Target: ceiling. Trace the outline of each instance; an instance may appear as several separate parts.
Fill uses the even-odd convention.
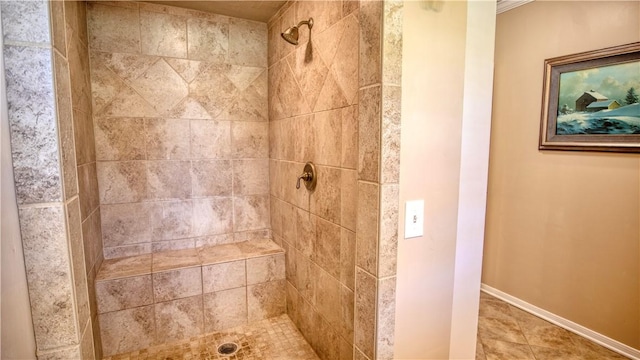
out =
[[[234,17],[263,22],[267,22],[286,1],[274,0],[249,0],[219,1],[215,0],[211,1],[198,1],[176,0],[174,1],[145,1],[152,3],[173,6],[214,13]]]

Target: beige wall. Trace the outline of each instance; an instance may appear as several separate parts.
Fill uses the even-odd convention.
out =
[[[561,1],[536,1],[497,16],[496,62],[486,238],[483,271],[483,283],[635,348],[640,348],[640,209],[639,205],[640,165],[637,155],[538,151],[543,61],[548,58],[640,41],[640,4],[636,1],[621,2]]]
[[[403,239],[404,227],[401,221],[399,235],[395,357],[399,359],[417,359],[474,358],[475,344],[484,212],[484,193],[486,182],[489,117],[490,112],[493,33],[495,10],[493,3],[449,1],[441,2],[405,2],[403,64],[402,137],[400,180],[400,219],[404,217],[404,203],[409,200],[425,199],[424,237]]]

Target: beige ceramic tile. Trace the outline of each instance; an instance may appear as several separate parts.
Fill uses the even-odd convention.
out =
[[[269,151],[268,148],[269,144],[268,139],[268,123],[264,122],[233,122],[231,127],[232,145],[232,155],[236,158],[268,158]]]
[[[204,320],[203,315],[203,302],[202,295],[155,304],[155,320],[157,343],[164,343],[185,339],[201,334],[203,331]]]
[[[190,268],[201,264],[198,251],[199,250],[195,249],[188,249],[166,252],[154,253],[152,260],[153,261],[152,268],[154,273],[161,271],[178,269],[183,268]]]
[[[229,24],[209,21],[202,19],[190,18],[187,22],[188,40],[188,58],[190,59],[220,62],[224,61],[227,57],[229,46]]]
[[[138,54],[114,52],[103,52],[92,50],[91,53],[91,65],[94,67],[99,64],[107,68],[117,79],[122,80],[127,83],[129,83],[144,74],[152,66],[161,59],[157,56],[153,56]],[[92,76],[94,75],[92,71]]]
[[[332,327],[336,328],[340,325],[341,311],[341,284],[332,276],[324,271],[320,271],[318,278],[318,289],[316,297],[316,302],[317,308],[320,313],[329,323]]]
[[[70,71],[69,75],[71,86],[71,91],[73,108],[87,114],[91,114],[91,107],[90,68],[88,50],[85,44],[79,41],[78,37],[72,37],[68,44],[68,51],[67,55]]]
[[[235,195],[264,195],[268,193],[269,159],[247,159],[245,160],[233,160],[233,189]]]
[[[352,231],[356,231],[357,205],[358,194],[357,177],[357,171],[344,169],[341,172],[341,198],[340,225]]]
[[[314,263],[304,256],[299,256],[299,252],[295,258],[296,264],[295,266],[297,283],[295,284],[296,288],[302,297],[312,305],[316,305],[317,285],[317,272],[321,270],[317,267]]]
[[[344,31],[340,40],[331,68],[332,73],[335,74],[335,79],[347,100],[349,104],[353,104],[353,100],[356,96],[359,88],[358,70],[359,64],[359,53],[358,49],[359,41],[359,24],[355,17],[349,16],[344,19]]]
[[[396,292],[396,277],[392,277],[378,280],[377,306],[376,307],[377,311],[376,318],[377,329],[376,348],[376,357],[380,359],[393,359],[395,338],[395,332]]]
[[[334,70],[330,70],[327,75],[315,106],[313,110],[317,112],[320,111],[334,109],[344,107],[352,103],[341,88],[337,80],[337,75]]]
[[[383,82],[386,84],[392,84],[401,85],[402,69],[402,56],[403,12],[403,2],[395,0],[384,3],[383,28],[383,70]]]
[[[341,143],[342,147],[341,162],[342,168],[357,169],[358,163],[358,105],[351,105],[353,106],[346,107],[342,109],[342,139]]]
[[[321,166],[316,166],[317,176],[317,183],[315,191],[311,195],[311,212],[316,215],[324,219],[335,223],[339,223],[341,218],[341,171],[336,168]]]
[[[360,94],[358,113],[358,168],[359,180],[364,180],[378,182],[379,172],[380,142],[380,126],[381,116],[380,112],[381,94],[381,88],[378,86],[363,89]]]
[[[136,202],[147,198],[147,173],[145,163],[136,161],[128,161],[124,162],[97,162],[97,172],[100,194],[100,204],[106,204],[129,202]]]
[[[359,12],[360,35],[359,48],[359,58],[363,61],[359,61],[359,84],[361,88],[365,86],[381,82],[382,61],[381,46],[383,2],[368,0],[361,0]]]
[[[152,234],[152,241],[180,239],[188,237],[191,235],[193,227],[193,218],[192,214],[193,204],[189,199],[185,201],[168,201],[164,202],[150,203],[152,207],[150,211]]]
[[[187,32],[186,19],[179,16],[144,11],[140,11],[140,23],[141,49],[143,54],[156,55],[180,58],[186,58],[187,54]]]
[[[233,204],[232,199],[227,197],[212,197],[214,198],[193,199],[193,236],[201,236],[222,234],[232,232],[233,228],[233,212],[232,208]]]
[[[100,210],[93,212],[82,224],[82,231],[83,247],[85,254],[85,269],[91,269],[95,264],[99,265],[99,260],[101,257],[103,244],[102,239],[100,216]]]
[[[196,160],[191,162],[192,196],[227,196],[232,194],[233,181],[232,176],[233,172],[232,167],[232,162],[229,160]]]
[[[167,251],[174,250],[179,250],[195,248],[195,241],[192,237],[187,239],[167,240],[160,241],[156,241],[152,242],[151,247],[151,252],[154,253]]]
[[[82,235],[82,226],[80,216],[80,209],[77,197],[68,204],[66,213],[67,217],[67,235],[69,242],[70,253],[73,277],[73,284],[75,293],[76,311],[78,326],[80,329],[86,324],[90,317],[89,300],[88,291],[87,272],[85,268],[85,260]]]
[[[356,245],[357,251],[356,264],[372,274],[376,274],[378,261],[378,220],[379,189],[378,185],[362,182],[358,182],[358,209],[356,239]]]
[[[529,346],[525,344],[521,344],[503,341],[485,339],[482,341],[483,345],[483,349],[487,359],[536,359]]]
[[[285,258],[284,254],[277,254],[279,255],[266,256],[247,259],[246,264],[246,273],[247,285],[252,285],[272,281],[285,279]]]
[[[20,231],[22,235],[26,276],[29,283],[50,284],[46,287],[35,287],[30,289],[31,311],[35,328],[35,335],[37,343],[45,348],[53,348],[72,345],[78,338],[75,316],[73,295],[74,287],[69,256],[69,249],[67,241],[65,209],[61,206],[52,206],[48,207],[26,207],[20,208]],[[56,274],[53,278],[48,274]]]
[[[106,105],[98,112],[95,113],[100,116],[113,117],[157,117],[159,112],[146,100],[136,92],[128,86],[122,86],[117,92],[112,101]]]
[[[232,233],[225,234],[211,235],[193,238],[195,242],[195,248],[209,247],[217,245],[221,245],[234,243],[234,237]]]
[[[152,252],[151,247],[151,243],[143,243],[139,244],[129,245],[124,246],[114,247],[106,247],[103,249],[104,259],[115,259],[128,257],[137,256],[145,254],[149,254]]]
[[[251,322],[280,315],[285,312],[285,280],[280,280],[259,284],[247,286],[248,321]]]
[[[87,7],[88,27],[89,41],[91,45],[92,49],[103,51],[138,53],[140,52],[140,37],[139,18],[137,10],[103,5],[95,3],[89,3]]]
[[[381,159],[380,180],[382,184],[391,183],[397,183],[399,180],[400,158],[400,118],[401,96],[401,86],[384,86],[382,98],[382,128]]]
[[[313,52],[307,51],[307,46],[300,46],[294,53],[287,57],[286,61],[289,66],[282,69],[287,72],[290,68],[299,86],[303,97],[299,98],[282,98],[280,100],[306,102],[310,108],[314,108],[322,89],[322,85],[325,81],[328,71],[328,67],[319,56],[313,56]]]
[[[251,196],[235,197],[233,206],[234,210],[234,225],[233,227],[234,231],[242,231],[262,229],[268,227],[270,222],[269,215],[269,199],[268,195],[253,195]]]
[[[203,120],[210,120],[213,118],[202,105],[199,101],[189,96],[183,100],[175,106],[167,113],[163,116],[170,118],[186,119]]]
[[[92,120],[90,114],[74,109],[73,112],[74,136],[74,140],[76,148],[76,160],[79,166],[80,165],[95,161],[96,154],[94,133]]]
[[[184,59],[168,58],[164,60],[185,80],[185,81],[189,83],[202,71],[208,66],[206,62],[202,61],[188,60]]]
[[[511,319],[487,318],[481,317],[479,319],[478,330],[479,336],[484,340],[490,339],[495,340],[506,341],[512,343],[527,344],[527,340],[521,331],[516,320]],[[487,351],[486,347],[484,351]]]
[[[150,274],[152,269],[152,259],[150,254],[144,255],[123,258],[106,260],[104,260],[101,267],[96,277],[96,281],[124,278],[126,277]]]
[[[259,239],[261,240],[244,241],[246,242],[237,243],[238,248],[244,253],[247,258],[276,254],[283,253],[283,249],[276,244],[272,241],[268,239]]]
[[[237,288],[210,293],[204,295],[204,326],[205,332],[210,332],[223,330],[242,325],[247,324],[247,304],[246,287]]]
[[[82,217],[83,220],[87,218],[99,205],[100,200],[99,195],[98,183],[96,167],[96,163],[86,163],[88,164],[81,165],[77,167],[78,180],[80,204]]]
[[[128,309],[153,304],[153,292],[151,275],[143,275],[111,280],[99,281],[96,284],[96,296],[98,309],[98,313],[103,313]]]
[[[189,94],[188,85],[164,60],[160,60],[155,63],[143,74],[131,82],[131,86],[159,113],[164,113],[171,109],[183,100]]]
[[[191,153],[193,158],[205,158],[209,159],[220,158],[228,158],[231,154],[231,123],[226,121],[211,121],[193,120],[191,123]]]
[[[341,240],[341,235],[340,226],[318,218],[316,230],[317,232],[316,248],[314,261],[325,271],[335,278],[340,278]]]
[[[178,160],[190,158],[190,145],[189,141],[190,131],[190,123],[188,120],[166,119],[144,119],[144,127],[146,158],[152,160]],[[139,137],[140,132],[134,134]]]
[[[313,123],[314,144],[315,148],[315,163],[319,165],[334,166],[339,167],[341,162],[341,144],[342,136],[341,132],[342,112],[341,108],[331,111],[327,111],[316,113]]]
[[[354,323],[354,343],[368,358],[374,358],[375,345],[376,311],[376,296],[377,292],[376,285],[376,279],[372,276],[361,269],[357,267],[356,272],[355,314]]]
[[[343,228],[341,228],[340,261],[340,276],[339,278],[342,284],[352,290],[354,289],[355,275],[356,238],[356,234],[353,232]]]
[[[64,198],[68,199],[78,193],[76,167],[75,150],[72,115],[71,94],[70,84],[68,80],[69,68],[68,63],[58,53],[54,53],[55,88],[58,125],[58,132],[59,144],[62,161],[62,173],[64,185]],[[52,13],[55,7],[59,7],[57,11],[62,11],[61,6],[52,4]],[[52,22],[55,18],[55,14],[52,14]]]
[[[96,118],[94,124],[94,128],[96,152],[96,158],[98,161],[105,160],[140,160],[145,159],[145,145],[144,138],[140,136],[144,131],[144,123],[143,119],[135,118]]]
[[[150,203],[130,203],[126,204],[105,204],[101,206],[101,222],[104,246],[109,247],[118,246],[128,244],[151,242],[151,223],[152,207]]]
[[[204,247],[199,249],[199,254],[200,260],[203,266],[211,264],[225,263],[228,262],[246,258],[246,256],[236,243],[220,245],[213,247]]]
[[[153,306],[144,306],[131,309],[106,313],[99,316],[100,332],[100,337],[103,345],[102,347],[105,356],[109,356],[121,353],[143,349],[155,344],[154,313]]]
[[[381,185],[380,218],[379,240],[378,249],[378,277],[388,277],[396,274],[397,258],[398,227],[399,207],[399,187],[397,184]]]
[[[149,196],[154,199],[183,199],[188,198],[191,194],[191,180],[189,176],[183,176],[190,173],[190,161],[149,161],[147,164],[147,178],[149,189]]]
[[[238,95],[239,89],[235,86],[234,82],[230,80],[228,76],[232,69],[231,65],[221,64],[213,64],[201,72],[189,85],[189,92],[190,96],[199,102],[213,118],[218,118],[221,113],[230,105],[232,100]]]
[[[244,260],[239,260],[228,262],[204,266],[202,267],[203,285],[204,294],[242,287],[245,287],[247,283],[246,265]],[[236,254],[240,257],[240,251]]]
[[[315,259],[316,254],[317,240],[318,235],[317,230],[317,226],[318,218],[307,211],[299,209],[293,209],[294,213],[290,216],[286,216],[285,219],[292,219],[293,215],[297,218],[295,224],[291,221],[284,221],[287,223],[295,225],[293,228],[293,235],[289,236],[285,235],[285,239],[289,238],[289,240],[302,254],[311,259]]]
[[[231,18],[229,24],[229,36],[228,40],[229,62],[233,64],[267,67],[267,29],[266,24],[262,23],[235,18]]]
[[[202,281],[202,275],[201,266],[195,267],[163,272],[154,272],[153,277],[153,288],[154,300],[156,303],[199,295],[201,295],[203,290]]]

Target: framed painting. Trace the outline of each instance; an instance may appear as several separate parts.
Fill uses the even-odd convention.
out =
[[[539,150],[572,150],[622,152],[640,152],[640,42],[593,51],[553,58],[545,60],[544,69],[541,128],[539,146]]]

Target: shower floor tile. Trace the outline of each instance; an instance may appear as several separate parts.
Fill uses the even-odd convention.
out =
[[[123,354],[115,355],[104,360],[192,360],[212,360],[216,359],[233,360],[265,360],[269,359],[288,360],[315,360],[319,359],[313,350],[286,314],[276,317],[237,327],[226,331],[206,334],[180,341],[155,346],[145,349]],[[232,355],[222,355],[218,353],[218,346],[228,342],[237,344],[238,350]]]

